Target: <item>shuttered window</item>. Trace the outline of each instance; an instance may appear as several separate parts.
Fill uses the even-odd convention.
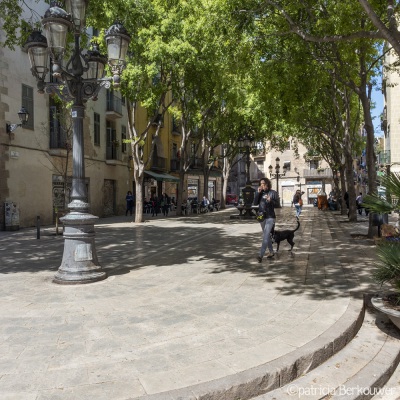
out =
[[[25,126],[24,124],[24,128],[29,129],[34,129],[34,106],[33,89],[32,87],[22,84],[22,106],[25,107],[29,114],[28,122]]]
[[[94,113],[94,144],[100,146],[100,114],[96,113]]]
[[[127,139],[126,130],[126,126],[122,125],[121,124],[121,129],[122,151],[124,153],[126,153],[127,149],[127,144],[123,141]]]

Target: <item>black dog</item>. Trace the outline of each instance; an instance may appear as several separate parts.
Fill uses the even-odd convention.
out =
[[[293,230],[288,230],[278,231],[273,228],[271,232],[271,234],[273,241],[277,243],[277,253],[279,250],[280,242],[286,239],[291,246],[290,251],[292,250],[295,243],[293,242],[295,231],[299,230],[300,224],[299,219],[297,219],[297,227]]]

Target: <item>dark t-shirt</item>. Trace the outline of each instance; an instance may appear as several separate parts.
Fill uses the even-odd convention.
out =
[[[254,204],[259,206],[259,210],[257,211],[265,213],[264,214],[265,218],[276,218],[275,212],[274,209],[275,207],[279,206],[279,201],[277,192],[273,190],[268,190],[270,191],[262,191],[256,194]],[[269,202],[265,199],[269,194],[270,198]]]
[[[300,195],[296,194],[293,196],[293,204],[295,204],[299,203],[300,199]]]

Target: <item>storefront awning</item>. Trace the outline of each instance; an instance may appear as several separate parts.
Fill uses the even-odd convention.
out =
[[[158,181],[178,182],[179,182],[179,178],[173,176],[165,173],[156,173],[152,171],[145,171],[145,174],[157,180]]]

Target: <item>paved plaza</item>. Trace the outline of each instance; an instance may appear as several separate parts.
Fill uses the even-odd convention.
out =
[[[255,221],[229,219],[237,210],[232,208],[202,215],[148,217],[144,224],[136,224],[126,216],[100,219],[96,227],[97,256],[110,277],[94,284],[67,286],[53,284],[52,279],[62,260],[63,238],[55,235],[55,227],[42,227],[40,239],[36,239],[36,230],[32,228],[13,232],[0,232],[0,400],[70,400],[185,399],[202,397],[195,394],[240,381],[262,366],[303,349],[337,324],[354,304],[362,304],[362,295],[380,290],[370,279],[376,252],[373,241],[366,239],[367,223],[364,216],[358,223],[350,223],[337,212],[323,212],[313,207],[305,207],[300,219],[301,227],[296,233],[294,251],[289,253],[287,242],[282,243],[277,255],[258,264],[256,258],[261,241],[260,225]],[[277,230],[296,226],[293,207],[278,209]]]

